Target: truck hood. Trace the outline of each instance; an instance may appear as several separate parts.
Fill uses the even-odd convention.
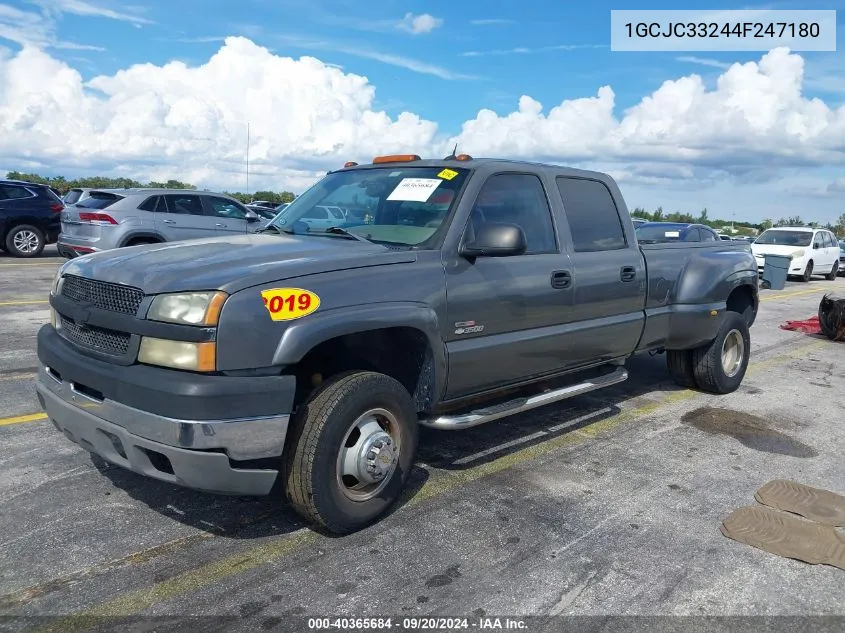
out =
[[[262,234],[250,234],[157,244],[142,245],[89,254],[69,261],[62,272],[104,281],[138,287],[147,294],[207,290],[222,290],[230,294],[249,287],[296,277],[347,269],[415,262],[416,254],[410,251],[389,250],[383,246],[341,237]]]
[[[805,247],[782,245],[758,244],[752,244],[751,247],[752,251],[755,256],[762,256],[767,254],[774,255],[801,257],[799,253],[813,248],[809,246]]]

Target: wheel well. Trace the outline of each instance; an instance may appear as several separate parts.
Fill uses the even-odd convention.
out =
[[[756,318],[758,304],[750,287],[746,285],[733,289],[728,298],[726,305],[727,310],[745,315],[750,328]]]
[[[145,236],[134,236],[127,240],[123,245],[127,247],[141,244],[160,243],[164,241],[159,238],[154,236]]]
[[[414,400],[417,411],[424,411],[431,405],[434,395],[434,366],[432,350],[425,335],[419,330],[409,327],[393,327],[350,334],[330,339],[316,346],[294,366],[292,373],[297,377],[297,393],[295,405],[303,401],[313,389],[328,378],[339,373],[352,370],[376,371],[393,377],[405,387]]]

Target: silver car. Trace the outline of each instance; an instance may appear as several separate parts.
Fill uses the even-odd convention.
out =
[[[261,228],[260,216],[229,196],[205,191],[164,189],[136,189],[132,190],[91,190],[83,200],[66,207],[61,216],[61,230],[57,245],[59,254],[71,258],[87,253],[140,244],[178,241],[231,234],[243,234]]]

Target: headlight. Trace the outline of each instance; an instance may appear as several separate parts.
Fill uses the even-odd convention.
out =
[[[791,253],[791,257],[794,258],[799,258],[804,257],[805,253],[805,249],[800,249]]]
[[[69,262],[67,262],[60,267],[55,276],[51,286],[50,295],[53,296],[57,295],[60,289],[61,285],[62,276],[65,269]]]
[[[192,325],[213,326],[217,325],[222,307],[228,296],[225,292],[198,292],[160,295],[153,300],[147,316],[149,320]]]
[[[208,372],[216,370],[216,344],[212,342],[196,343],[161,339],[149,337],[142,337],[137,360],[142,363],[193,371]]]

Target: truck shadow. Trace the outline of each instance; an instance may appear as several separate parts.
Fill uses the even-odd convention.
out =
[[[630,374],[628,381],[605,389],[457,432],[421,428],[417,461],[401,499],[386,515],[392,514],[417,497],[435,471],[458,471],[477,468],[487,463],[554,440],[621,413],[621,403],[649,393],[666,393],[680,390],[667,373],[664,354],[653,357],[644,355],[630,359],[626,366]],[[238,539],[251,539],[285,534],[308,526],[291,509],[280,490],[267,497],[224,496],[199,492],[145,477],[105,462],[95,455],[90,458],[97,469],[133,499],[176,521],[214,535]]]
[[[672,381],[667,371],[665,355],[652,356],[646,354],[630,359],[626,364],[629,374],[628,380],[620,384],[460,431],[446,431],[422,427],[417,461],[435,469],[454,471],[473,469],[511,454],[541,445],[617,415],[622,411],[620,404],[650,393],[667,393],[683,390]]]

